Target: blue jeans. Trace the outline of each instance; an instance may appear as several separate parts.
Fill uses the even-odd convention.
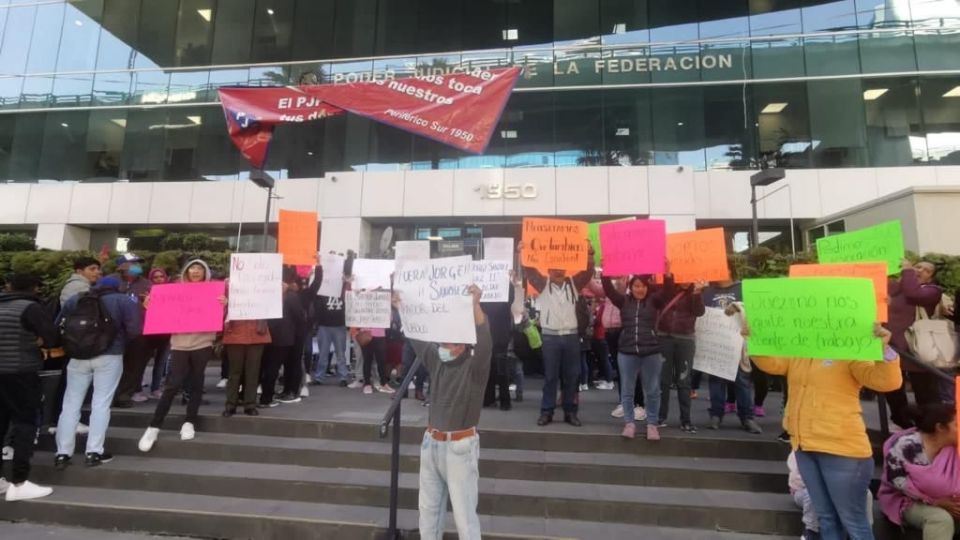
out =
[[[346,327],[319,326],[317,334],[319,357],[313,376],[315,381],[322,382],[325,378],[327,370],[329,366],[329,353],[331,344],[333,343],[334,353],[337,363],[337,373],[340,381],[346,381],[349,375],[349,371],[345,355],[347,334]]]
[[[724,418],[727,391],[728,385],[734,385],[737,407],[737,414],[741,421],[754,420],[752,389],[750,374],[738,368],[736,380],[732,382],[709,374],[709,391],[711,404],[709,411],[710,417]]]
[[[567,414],[576,413],[578,409],[576,400],[581,366],[580,361],[580,345],[579,338],[576,334],[562,335],[554,335],[544,334],[543,339],[544,382],[541,406],[541,414],[552,415],[556,406],[556,395],[558,382],[562,383],[561,391],[563,411]]]
[[[481,535],[479,518],[477,514],[479,473],[478,469],[479,447],[479,435],[453,442],[438,441],[425,433],[421,447],[419,481],[419,521],[420,537],[426,540],[440,540],[443,536],[448,495],[450,501],[459,538],[480,540]]]
[[[624,414],[623,418],[625,423],[634,423],[634,400],[635,384],[639,373],[647,407],[647,417],[650,422],[656,422],[659,417],[659,413],[661,389],[661,373],[664,360],[660,354],[641,356],[618,352],[618,363],[620,376],[621,400]]]
[[[105,437],[111,414],[110,408],[123,371],[123,354],[103,355],[87,360],[71,359],[67,367],[67,383],[62,410],[58,423],[56,436],[57,454],[70,455],[74,454],[76,429],[79,422],[81,409],[89,387],[93,383],[93,392],[89,425],[89,432],[86,444],[86,453],[103,453]]]
[[[868,519],[866,494],[872,476],[874,463],[871,458],[851,458],[822,453],[797,450],[796,455],[798,469],[805,484],[815,511],[819,519],[820,535],[823,540],[843,540],[848,535],[851,540],[873,540],[874,536]]]

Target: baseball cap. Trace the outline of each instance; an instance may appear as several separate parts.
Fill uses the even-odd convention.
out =
[[[139,262],[143,262],[142,258],[133,253],[128,253],[123,254],[116,259],[116,263],[118,266],[126,263]]]

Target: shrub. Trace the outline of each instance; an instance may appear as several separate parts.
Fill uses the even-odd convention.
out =
[[[31,251],[35,249],[35,243],[33,238],[27,234],[19,233],[0,233],[0,252]]]

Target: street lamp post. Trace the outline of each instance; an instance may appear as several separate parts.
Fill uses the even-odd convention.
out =
[[[757,210],[757,203],[756,190],[758,186],[768,186],[786,177],[784,168],[768,168],[755,173],[750,177],[751,193],[752,221],[752,236],[751,234],[752,246],[755,248],[759,246],[759,228]]]
[[[261,169],[252,169],[250,177],[251,181],[260,187],[267,189],[266,211],[263,225],[262,238],[262,252],[266,253],[268,246],[268,232],[271,206],[273,195],[272,191],[275,185],[275,179],[268,173]]]

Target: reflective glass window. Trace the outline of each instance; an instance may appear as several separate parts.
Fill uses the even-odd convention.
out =
[[[369,149],[369,156],[366,171],[391,171],[402,170],[404,165],[411,163],[413,139],[414,135],[410,133],[391,126],[375,122],[370,126]]]
[[[678,88],[652,88],[652,118],[654,149],[654,165],[682,165],[698,170],[705,170],[704,133],[704,104],[702,87],[682,87]]]
[[[308,60],[332,58],[335,29],[335,0],[297,0],[296,5],[296,10],[293,23],[292,47],[291,60]]]
[[[214,0],[181,0],[177,26],[176,43],[176,61],[178,66],[191,66],[209,64],[211,55],[211,44],[213,20]]]
[[[83,106],[90,105],[93,100],[93,81],[94,75],[90,73],[82,73],[78,74],[62,74],[55,77],[52,89],[52,99],[51,106],[59,107],[70,106]]]
[[[289,59],[292,40],[294,9],[294,0],[257,0],[256,6],[252,50],[252,62],[261,62],[284,61]]]
[[[22,107],[27,108],[46,107],[51,105],[54,75],[37,75],[25,77],[22,89],[23,98],[22,101]]]
[[[99,105],[114,105],[126,103],[130,97],[131,87],[135,77],[134,73],[130,72],[113,72],[111,73],[98,73],[94,76],[93,95],[94,102]]]
[[[385,55],[408,54],[416,51],[417,34],[414,30],[417,26],[418,20],[417,0],[379,0],[377,10],[376,44],[375,49],[377,55]],[[444,49],[449,48],[445,44]]]
[[[867,165],[866,136],[862,91],[860,80],[835,80],[811,81],[807,83],[808,88],[811,134],[814,146],[813,154],[814,166],[822,168],[839,167],[858,167]]]
[[[170,77],[169,72],[148,70],[135,72],[134,77],[132,95],[129,102],[136,104],[160,104],[168,102],[168,94]]]
[[[739,169],[752,168],[756,162],[757,153],[756,134],[753,118],[752,92],[743,92],[742,87],[731,85],[709,86],[703,88],[704,102],[704,141],[707,169]]]
[[[859,43],[856,34],[835,34],[818,36],[803,39],[806,58],[807,75],[825,75],[859,73]],[[853,0],[845,0],[825,3],[803,8],[802,14],[804,33],[825,33],[848,31],[857,28],[856,9]]]
[[[37,179],[46,122],[46,113],[30,113],[10,115],[16,119],[13,131],[13,139],[10,152],[5,156],[8,161],[7,178],[15,180],[33,180]]]
[[[96,63],[99,37],[101,32],[100,22],[103,6],[103,0],[82,0],[67,4],[61,33],[58,58],[56,64],[56,71],[79,71],[94,70]]]
[[[163,178],[173,180],[189,180],[201,178],[195,164],[200,131],[203,120],[203,107],[169,109],[165,130]]]
[[[609,164],[604,149],[604,138],[601,90],[558,92],[554,99],[555,123],[555,154],[556,166],[604,166]]]
[[[286,147],[285,164],[288,178],[315,178],[323,176],[323,159],[322,155],[324,131],[322,123],[326,120],[288,125],[287,133],[278,134],[278,139],[282,139]]]
[[[171,73],[167,101],[170,103],[182,103],[204,101],[213,101],[217,99],[216,95],[207,93],[210,72],[207,70],[199,70],[197,71],[176,71]]]
[[[32,35],[27,63],[27,73],[38,73],[53,72],[56,67],[57,54],[64,17],[65,4],[47,4],[36,7],[37,15],[34,20]]]
[[[244,63],[250,60],[255,4],[255,0],[234,0],[230,2],[219,2],[213,19],[214,23],[214,36],[212,50],[211,63],[215,65]]]
[[[201,117],[195,161],[198,175],[203,178],[213,180],[234,180],[238,178],[238,171],[242,169],[249,169],[249,165],[233,144],[229,137],[224,117],[220,107],[202,107],[197,109],[197,113]]]
[[[43,141],[39,166],[38,179],[78,180],[89,176],[89,169],[87,161],[86,138],[89,111],[70,111],[68,112],[51,112],[46,115]]]
[[[86,150],[88,171],[91,178],[104,178],[115,179],[120,177],[120,165],[122,161],[127,111],[121,110],[115,110],[97,111],[89,111],[86,139]]]
[[[503,141],[507,156],[506,167],[534,167],[554,165],[554,92],[532,92],[532,93],[513,94],[504,112],[500,137]]]
[[[129,68],[134,65],[134,57],[136,52],[131,46],[137,43],[137,37],[140,13],[139,4],[132,6],[128,0],[104,0],[102,15],[102,25],[97,54],[97,62],[96,66],[98,70]]]
[[[505,2],[507,9],[507,30],[517,30],[517,39],[510,43],[514,45],[547,45],[553,41],[553,22],[554,18],[553,5],[553,0],[525,0],[521,2]],[[593,2],[597,0],[581,0],[585,3]]]
[[[753,74],[755,78],[770,78],[804,76],[805,72],[804,65],[804,53],[801,39],[796,37],[776,37],[789,34],[796,35],[802,33],[802,18],[798,0],[750,0],[750,28],[752,36],[772,36],[767,39],[753,39],[752,44],[752,60]]]
[[[0,108],[7,109],[19,107],[21,93],[23,82],[23,77],[2,77],[0,80]]]
[[[23,74],[26,69],[26,64],[30,48],[31,35],[36,13],[36,7],[18,7],[0,10],[6,17],[5,30],[0,48],[0,74]]]
[[[927,149],[922,127],[916,80],[911,78],[897,78],[895,79],[866,79],[862,80],[870,166],[879,167],[905,166],[928,160]]]
[[[960,5],[957,1],[935,0],[910,0],[910,9],[913,20],[918,68],[922,70],[951,70],[960,68],[960,59],[957,54],[958,34],[960,34]]]
[[[920,99],[925,127],[930,163],[960,165],[960,77],[930,77],[920,78]]]
[[[376,12],[377,0],[337,0],[335,12],[336,21],[334,27],[334,58],[363,57],[372,56],[374,52],[376,24]]]
[[[501,47],[510,47],[517,44],[517,38],[519,38],[519,29],[508,26],[506,3],[492,0],[459,0],[462,7],[462,50],[474,50]],[[509,30],[517,30],[512,35]]]
[[[418,4],[417,27],[417,52],[432,53],[447,50],[463,50],[461,34],[463,27],[475,25],[476,21],[466,21],[465,26],[461,19],[461,0],[420,0]],[[469,3],[473,0],[464,0]]]
[[[649,21],[647,7],[648,0],[600,0],[600,12],[602,44],[641,43],[649,41]]]
[[[862,71],[866,73],[907,71],[916,69],[916,57],[913,34],[906,29],[910,24],[909,7],[906,2],[891,2],[887,0],[856,0],[857,24],[862,29],[874,29],[883,31],[860,33],[859,38],[861,63]]]
[[[553,39],[555,43],[566,42],[573,42],[582,43],[587,42],[600,44],[597,38],[601,35],[600,20],[600,0],[553,0]]]
[[[768,83],[751,85],[755,113],[754,120],[757,131],[759,154],[760,160],[771,166],[790,168],[805,168],[811,166],[812,152],[806,85],[800,81],[796,83]]]
[[[164,164],[164,142],[167,119],[167,111],[160,109],[130,110],[127,114],[123,145],[124,151],[121,166],[124,176],[132,181],[150,181],[160,179]]]
[[[152,67],[159,66],[166,67],[175,65],[176,55],[176,44],[178,12],[178,2],[158,1],[148,1],[141,2],[140,23],[137,34],[137,67]]]
[[[605,150],[605,160],[608,165],[647,165],[652,163],[652,152],[653,146],[649,89],[619,89],[605,90],[603,96],[603,123]]]

